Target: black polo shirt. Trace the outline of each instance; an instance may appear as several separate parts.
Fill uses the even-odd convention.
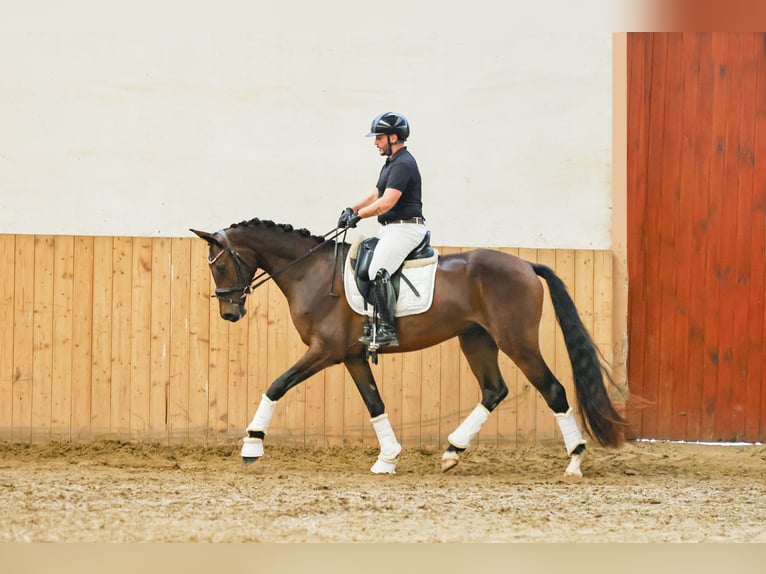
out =
[[[387,159],[381,171],[377,185],[378,197],[382,196],[386,188],[393,188],[402,192],[401,197],[392,209],[378,217],[379,223],[416,217],[423,217],[421,194],[421,176],[416,161],[407,149],[404,147]]]

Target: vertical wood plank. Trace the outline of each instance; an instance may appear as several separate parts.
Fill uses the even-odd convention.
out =
[[[171,443],[187,443],[189,439],[190,340],[189,331],[190,298],[191,248],[190,240],[185,238],[171,238],[171,294],[170,317],[170,345],[168,399],[168,436]]]
[[[209,349],[208,404],[208,414],[207,431],[208,441],[218,442],[225,438],[228,425],[228,397],[229,325],[220,317],[219,302],[215,299],[211,299],[209,309],[210,344]],[[211,289],[215,288],[211,278]]]
[[[34,313],[32,392],[31,436],[33,441],[46,441],[50,439],[52,386],[53,344],[52,336],[53,324],[53,279],[54,257],[54,238],[50,236],[36,236],[34,243]]]
[[[402,354],[402,407],[401,416],[402,430],[400,441],[404,448],[416,447],[421,445],[421,410],[422,388],[422,361],[420,352]]]
[[[149,390],[149,435],[152,440],[167,442],[168,438],[168,391],[170,376],[170,363],[169,354],[170,350],[171,292],[171,240],[167,238],[154,238],[152,245],[151,286],[152,297],[151,304],[151,382]]]
[[[13,362],[14,366],[13,379],[12,440],[16,441],[27,442],[31,439],[33,363],[34,325],[34,272],[35,236],[16,236],[15,249],[14,321]]]
[[[135,238],[132,250],[131,315],[130,319],[131,331],[130,380],[130,408],[129,435],[132,440],[140,440],[149,439],[150,419],[150,408],[152,329],[151,315],[152,307],[152,246],[153,242],[151,238]]]
[[[114,237],[113,242],[112,263],[111,341],[110,414],[110,436],[123,439],[129,437],[131,393],[132,301],[133,279],[132,275],[133,259],[133,239],[129,237]]]
[[[91,387],[93,363],[93,295],[94,263],[94,238],[78,236],[74,238],[74,257],[73,266],[74,282],[73,286],[72,331],[73,354],[72,375],[72,408],[71,435],[73,441],[83,441],[91,438]]]
[[[113,237],[95,237],[94,242],[93,307],[93,364],[91,384],[91,433],[94,438],[105,438],[110,436],[111,411],[112,319],[112,263]]]
[[[402,372],[402,355],[398,353],[385,355],[381,361],[382,371],[382,375],[381,388],[384,393],[383,398],[390,421],[398,440],[401,440],[403,426],[402,415],[402,397],[403,393]]]
[[[12,434],[14,395],[13,396],[14,373],[14,299],[15,267],[15,236],[8,234],[0,234],[0,349],[3,349],[0,353],[0,440],[12,440]]]
[[[54,241],[53,300],[53,357],[51,411],[51,438],[55,440],[71,440],[72,405],[73,345],[73,294],[74,238],[70,236],[55,236]]]
[[[190,346],[189,369],[189,436],[193,443],[207,443],[209,358],[210,328],[210,273],[207,263],[208,246],[205,242],[191,239],[191,251],[189,328]]]

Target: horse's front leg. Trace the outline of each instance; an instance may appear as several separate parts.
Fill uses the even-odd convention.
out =
[[[375,432],[380,445],[380,454],[371,469],[372,474],[395,474],[399,458],[402,448],[395,435],[387,414],[381,397],[374,380],[371,369],[367,361],[360,357],[347,360],[345,364],[355,383],[361,395],[371,417],[371,423]]]
[[[262,397],[253,419],[247,427],[247,436],[244,437],[241,452],[243,462],[247,464],[254,462],[264,455],[263,441],[267,432],[268,427],[276,409],[277,403],[290,389],[335,362],[319,348],[310,348],[307,352],[287,371],[275,380]]]

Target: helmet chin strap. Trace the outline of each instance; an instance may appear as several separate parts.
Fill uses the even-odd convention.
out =
[[[387,136],[387,150],[385,155],[390,157],[392,155],[391,142],[390,134],[386,134]]]

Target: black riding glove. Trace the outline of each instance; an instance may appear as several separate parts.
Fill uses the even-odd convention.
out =
[[[345,208],[342,213],[338,221],[337,227],[342,229],[349,228],[354,228],[361,219],[361,218],[358,214],[353,212],[351,208]]]

